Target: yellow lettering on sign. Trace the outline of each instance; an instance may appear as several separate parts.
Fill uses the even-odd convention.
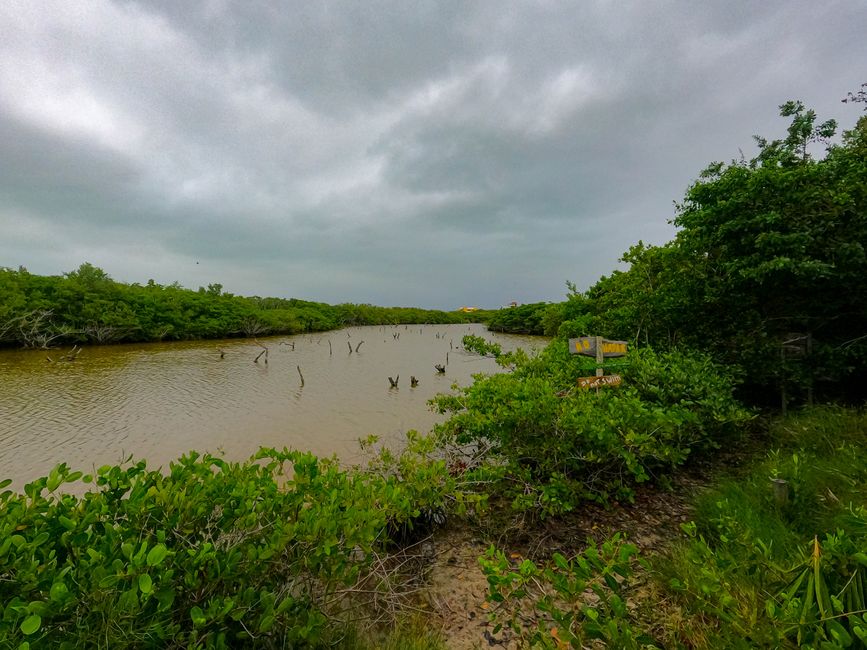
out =
[[[581,341],[581,344],[584,350],[589,350],[591,346],[589,340],[586,339]]]

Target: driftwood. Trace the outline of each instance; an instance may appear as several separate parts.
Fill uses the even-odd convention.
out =
[[[333,352],[332,345],[330,340],[330,338],[328,342],[329,346],[329,355],[332,356]]]
[[[82,350],[82,348],[76,344],[66,355],[59,357],[60,360],[65,361],[71,362],[75,361]]]
[[[305,383],[303,375],[299,364],[296,366],[301,382],[301,386],[303,387]]]
[[[258,340],[254,339],[254,342],[264,350],[258,354],[254,360],[254,363],[258,363],[260,357],[265,356],[264,362],[267,366],[268,362],[268,354],[269,350],[268,347],[260,343]]]
[[[388,378],[390,383],[390,387],[392,388],[396,388],[398,387],[399,375],[397,375],[397,377],[393,379],[393,378],[389,376]]]
[[[356,354],[359,350],[359,349],[364,342],[363,339],[355,348],[355,350]]]
[[[438,373],[443,374],[445,374],[446,370],[445,366],[444,366],[440,364],[435,364],[435,367]]]
[[[349,353],[350,355],[353,351],[353,349],[351,344],[348,340],[347,343],[349,349]]]
[[[417,387],[419,383],[419,381],[415,376],[411,376],[411,387]]]

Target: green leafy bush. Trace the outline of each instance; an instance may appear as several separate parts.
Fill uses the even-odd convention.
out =
[[[342,470],[336,462],[296,451],[264,449],[245,463],[231,463],[217,457],[192,453],[171,464],[168,473],[147,470],[144,462],[99,468],[94,476],[83,476],[63,465],[25,487],[23,495],[7,490],[0,494],[0,637],[13,646],[26,642],[36,647],[235,647],[250,643],[258,647],[315,646],[334,638],[375,598],[358,596],[389,588],[374,559],[388,547],[391,531],[405,535],[430,512],[447,513],[463,508],[463,496],[444,462],[428,458],[429,443],[414,434],[403,454],[381,455],[371,470]],[[83,489],[81,482],[96,484],[81,497],[62,491],[67,488]]]
[[[494,635],[507,626],[522,646],[558,649],[570,647],[583,648],[595,642],[613,648],[631,649],[656,647],[652,640],[633,626],[625,595],[638,560],[636,547],[625,542],[618,533],[598,547],[590,541],[588,548],[570,560],[557,552],[548,566],[540,567],[529,560],[512,560],[492,546],[479,561],[490,585],[487,600],[494,606],[490,617],[495,624]]]
[[[649,349],[635,352],[617,363],[624,378],[621,387],[587,391],[576,388],[576,377],[592,373],[589,359],[568,354],[566,341],[557,339],[533,359],[522,353],[499,356],[500,363],[514,367],[511,373],[477,378],[474,384],[453,395],[439,396],[433,401],[440,411],[452,414],[448,421],[436,429],[441,438],[459,444],[489,447],[497,455],[493,461],[505,491],[520,509],[533,509],[545,516],[572,509],[579,500],[586,498],[604,502],[612,498],[630,498],[633,484],[653,479],[684,463],[690,455],[712,449],[733,438],[749,416],[732,397],[732,379],[702,355],[674,352],[658,354]],[[481,342],[473,342],[472,348],[488,350]]]

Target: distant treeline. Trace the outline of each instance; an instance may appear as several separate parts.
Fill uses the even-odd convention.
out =
[[[554,304],[532,304],[500,310],[489,321],[490,330],[566,336],[599,335],[661,350],[687,347],[711,353],[716,360],[739,370],[744,382],[744,395],[777,399],[783,389],[805,401],[813,395],[862,397],[867,384],[867,116],[861,118],[820,160],[809,154],[814,143],[827,142],[837,128],[833,120],[817,123],[816,114],[797,101],[781,105],[781,115],[791,119],[786,139],[769,141],[756,136],[759,149],[756,157],[709,165],[686,193],[673,221],[679,230],[674,240],[662,246],[634,245],[621,258],[631,266],[601,279],[583,293],[571,285],[567,301]]]
[[[144,285],[115,282],[102,270],[86,262],[76,270],[60,276],[40,276],[23,269],[0,268],[0,346],[40,348],[79,343],[101,343],[246,337],[328,330],[346,326],[421,323],[461,323],[479,319],[469,314],[412,308],[380,307],[364,304],[329,304],[292,299],[237,296],[223,291],[219,283],[193,291],[176,284],[164,286],[150,280]]]

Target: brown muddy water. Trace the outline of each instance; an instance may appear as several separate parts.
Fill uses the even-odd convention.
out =
[[[11,478],[15,489],[48,472],[61,461],[83,472],[130,456],[147,460],[150,468],[162,467],[190,450],[224,453],[229,460],[244,460],[262,446],[289,447],[326,455],[336,454],[347,464],[360,459],[357,439],[373,433],[397,445],[408,429],[426,431],[443,418],[430,410],[427,401],[437,393],[449,391],[453,383],[470,384],[473,374],[499,372],[494,361],[460,350],[462,335],[472,333],[503,344],[504,349],[544,347],[546,339],[489,333],[482,325],[418,325],[414,326],[358,327],[323,333],[258,339],[268,348],[268,363],[252,361],[263,349],[250,340],[157,343],[85,347],[75,362],[47,361],[47,356],[57,359],[64,351],[0,351],[0,479]],[[439,375],[433,365],[446,363],[448,353],[447,373]],[[390,389],[388,378],[399,375],[399,387]],[[305,380],[302,388],[296,366],[300,366]],[[410,386],[411,374],[420,380],[416,388]]]

